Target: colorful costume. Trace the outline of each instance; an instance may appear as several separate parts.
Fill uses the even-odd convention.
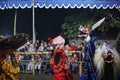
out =
[[[97,80],[117,80],[117,74],[120,70],[120,56],[118,52],[114,49],[113,50],[112,46],[105,43],[104,44],[99,46],[97,51],[94,57],[94,63],[97,70],[98,75],[97,76]]]
[[[18,75],[17,75],[20,69],[19,69],[16,58],[15,57],[15,53],[16,49],[20,47],[21,46],[26,43],[28,36],[25,34],[18,34],[18,35],[4,39],[1,38],[0,41],[0,80],[18,80]],[[9,60],[6,59],[6,55],[7,57],[9,54],[10,59],[9,57]]]
[[[95,47],[94,43],[96,39],[94,38],[93,40],[93,36],[91,32],[99,26],[100,26],[100,24],[106,19],[104,18],[100,20],[92,26],[86,27],[81,26],[79,27],[79,31],[83,32],[85,34],[79,35],[77,36],[82,37],[84,37],[85,45],[85,53],[84,51],[85,55],[85,58],[84,56],[85,63],[83,69],[84,67],[83,71],[83,73],[80,77],[80,80],[95,80],[94,69],[93,61],[93,57],[95,52]]]
[[[59,36],[57,36],[57,37],[51,40],[50,39],[51,44],[55,47],[55,49],[53,53],[53,55],[50,61],[50,64],[53,70],[54,74],[54,80],[71,80],[71,75],[70,75],[68,66],[66,66],[66,55],[64,51],[64,45],[65,41],[63,37]]]

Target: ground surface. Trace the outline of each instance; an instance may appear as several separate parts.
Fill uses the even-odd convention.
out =
[[[55,80],[52,78],[54,77],[49,75],[43,74],[37,75],[27,74],[19,74],[19,80]]]
[[[36,75],[28,74],[24,74],[20,73],[19,76],[19,80],[54,80],[53,76],[45,74]],[[74,80],[79,80],[79,76],[78,78],[76,74],[76,78],[75,76]]]

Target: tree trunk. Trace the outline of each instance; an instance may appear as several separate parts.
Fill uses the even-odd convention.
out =
[[[119,31],[115,44],[116,48],[120,54],[120,48],[119,50],[120,44],[120,33]]]

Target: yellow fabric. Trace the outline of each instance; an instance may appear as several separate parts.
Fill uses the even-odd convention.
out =
[[[5,78],[9,77],[8,76],[13,80],[17,80],[17,78],[16,74],[20,71],[19,67],[15,67],[10,64],[10,62],[9,64],[5,58],[0,64],[1,66],[3,72],[4,70],[4,73],[1,73],[0,80],[10,80]]]

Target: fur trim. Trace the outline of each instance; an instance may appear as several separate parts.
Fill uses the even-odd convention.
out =
[[[113,52],[114,60],[113,58],[113,62],[114,66],[113,64],[114,68],[113,71],[114,69],[114,76],[115,80],[116,80],[117,74],[120,70],[120,56],[118,52],[116,52],[118,51],[114,49]]]
[[[105,51],[106,50],[102,50],[98,52],[94,55],[94,64],[97,70],[98,70],[98,75],[97,76],[100,80],[104,74],[103,75],[104,71],[104,63],[105,65],[104,60],[102,57],[102,55]]]

